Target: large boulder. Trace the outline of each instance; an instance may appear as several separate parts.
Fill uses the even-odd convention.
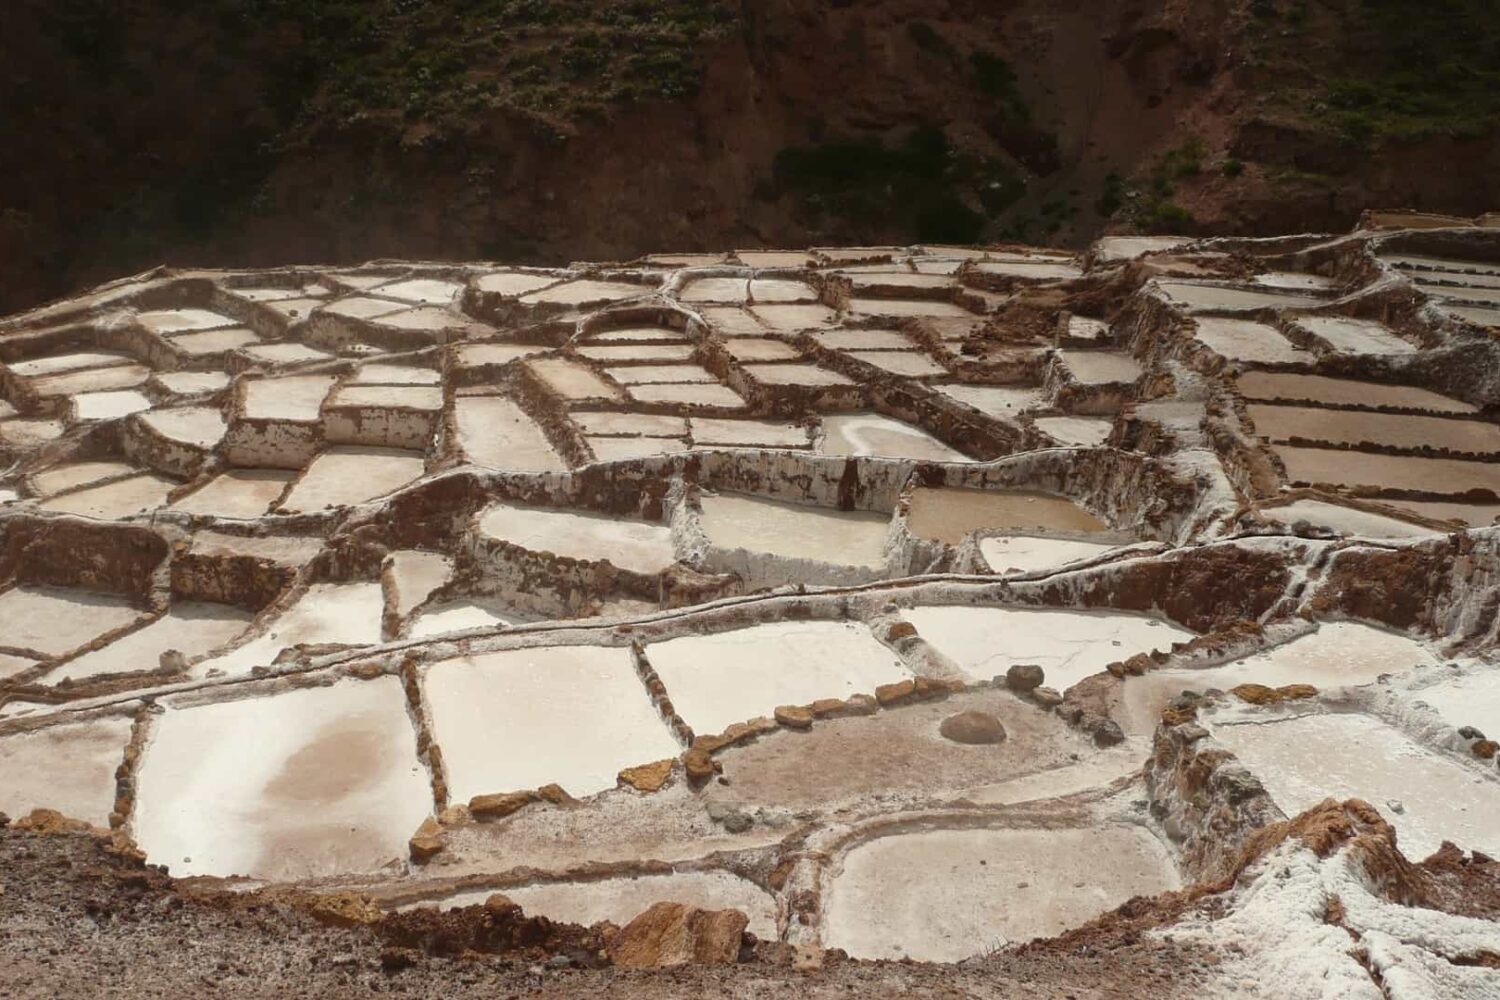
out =
[[[690,964],[731,964],[737,960],[743,935],[748,923],[747,915],[735,910],[707,911],[679,903],[664,902],[656,904],[633,919],[615,935],[607,947],[614,965],[625,967],[660,967]]]

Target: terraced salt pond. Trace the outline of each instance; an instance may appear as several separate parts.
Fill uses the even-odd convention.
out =
[[[59,656],[87,644],[98,637],[134,623],[144,615],[120,596],[56,587],[23,585],[0,592],[0,647],[32,651],[45,656]]]
[[[1107,825],[1081,829],[969,829],[937,830],[879,838],[852,849],[827,881],[822,945],[842,949],[855,958],[954,962],[1010,944],[1061,933],[1136,896],[1151,896],[1180,886],[1168,850],[1141,826]]]
[[[1147,736],[1155,729],[1163,709],[1183,691],[1229,690],[1241,684],[1258,684],[1273,688],[1302,683],[1322,689],[1371,684],[1383,675],[1403,675],[1419,669],[1435,667],[1439,662],[1425,647],[1404,635],[1353,622],[1329,622],[1319,625],[1317,631],[1232,663],[1206,669],[1157,671],[1127,679],[1123,689],[1123,717],[1119,721],[1128,732]]]
[[[256,666],[270,666],[282,650],[300,644],[332,644],[365,645],[380,642],[384,602],[383,589],[379,583],[358,582],[346,584],[324,583],[310,586],[292,606],[262,625],[260,634],[225,654],[199,663],[192,669],[192,676],[201,678],[220,674],[232,676],[247,674]]]
[[[115,802],[115,773],[120,766],[133,729],[130,717],[116,717],[45,728],[32,733],[15,734],[0,742],[0,800],[0,811],[12,816],[24,816],[36,808],[50,808],[105,829]]]
[[[681,749],[656,711],[625,647],[556,646],[491,653],[436,663],[424,673],[423,686],[437,740],[441,743],[451,798],[462,803],[476,795],[532,789],[556,782],[573,796],[587,796],[615,786],[618,772],[626,767],[676,756]]]
[[[1093,533],[1107,531],[1109,526],[1069,498],[1038,492],[921,487],[912,492],[907,524],[913,534],[954,545],[976,531]]]
[[[771,586],[795,580],[811,583],[838,582],[851,578],[835,569],[820,570],[818,565],[853,568],[861,578],[875,578],[887,568],[886,542],[889,531],[889,517],[865,512],[831,510],[728,493],[702,496],[700,524],[710,546],[705,558],[712,570],[737,573],[757,586]],[[791,561],[794,565],[780,565],[762,556]]]
[[[930,644],[954,661],[974,681],[988,681],[1017,664],[1035,664],[1044,667],[1045,684],[1061,692],[1114,662],[1190,639],[1194,634],[1161,620],[1135,615],[1099,612],[953,606],[923,606],[900,612]]]
[[[1466,850],[1480,850],[1493,856],[1500,853],[1500,785],[1491,766],[1484,771],[1455,762],[1419,746],[1395,728],[1370,717],[1356,714],[1309,714],[1280,721],[1214,725],[1211,732],[1260,779],[1280,809],[1291,817],[1329,798],[1360,798],[1372,804],[1396,828],[1402,852],[1411,859],[1425,859],[1446,839]]]
[[[42,678],[45,683],[57,683],[67,679],[78,679],[99,675],[156,670],[160,668],[162,655],[173,649],[190,660],[235,639],[249,627],[253,615],[239,608],[217,604],[183,602],[174,605],[161,617],[101,649],[83,655],[67,662]]]
[[[1494,455],[1500,452],[1500,425],[1482,421],[1431,416],[1379,413],[1293,406],[1250,404],[1246,409],[1258,433],[1277,441],[1299,439],[1350,445],[1383,446],[1405,449],[1429,449],[1461,454]]]
[[[564,471],[569,467],[552,447],[545,434],[535,421],[510,399],[497,396],[464,396],[454,401],[454,415],[461,453],[469,461],[481,466],[518,472],[546,472]]]
[[[1300,485],[1332,484],[1366,492],[1395,491],[1456,495],[1478,490],[1500,494],[1500,463],[1379,454],[1307,447],[1276,446],[1274,450],[1285,466],[1289,482]]]
[[[1303,522],[1357,537],[1389,539],[1428,537],[1440,533],[1435,530],[1395,518],[1369,512],[1354,508],[1312,499],[1302,499],[1281,506],[1261,508],[1261,515],[1272,521],[1290,526]]]
[[[210,704],[174,703],[154,722],[141,765],[133,823],[135,838],[153,862],[166,865],[175,876],[243,874],[287,880],[375,870],[407,856],[406,840],[434,807],[428,775],[416,757],[416,741],[399,679],[388,676]]]
[[[1417,697],[1439,713],[1446,722],[1456,728],[1472,726],[1480,729],[1489,738],[1500,738],[1500,666],[1487,662],[1473,666],[1467,673],[1447,677],[1436,684],[1424,687],[1415,693]]]
[[[1007,535],[981,539],[980,552],[990,569],[1000,574],[1023,573],[1060,569],[1074,563],[1099,557],[1119,547],[1113,544],[1042,536]]]
[[[591,562],[606,559],[619,568],[646,575],[656,575],[672,565],[676,560],[670,529],[662,525],[565,511],[494,504],[483,513],[478,522],[478,530],[483,536],[538,552],[549,552],[568,558]]]
[[[650,644],[646,656],[662,680],[679,715],[699,734],[718,733],[735,723],[770,714],[781,705],[805,705],[824,698],[844,698],[857,693],[872,694],[878,686],[903,680],[912,676],[895,654],[878,642],[864,625],[836,622],[779,622],[705,636],[688,636]]]
[[[819,449],[823,454],[873,457],[927,461],[965,463],[973,460],[938,440],[924,430],[877,413],[854,413],[850,414],[830,414],[823,419],[823,435]]]

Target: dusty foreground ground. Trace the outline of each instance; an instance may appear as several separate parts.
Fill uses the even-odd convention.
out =
[[[405,996],[553,996],[598,995],[627,997],[772,996],[1177,997],[1211,993],[1214,953],[1145,940],[1127,927],[1086,935],[959,967],[829,960],[816,972],[798,972],[776,949],[762,945],[738,965],[645,971],[579,967],[591,954],[565,945],[591,937],[585,929],[551,927],[543,936],[563,950],[549,959],[546,948],[524,947],[505,953],[439,957],[392,944],[404,931],[387,921],[369,928],[332,927],[290,903],[257,901],[229,903],[196,899],[157,871],[108,851],[106,844],[85,834],[39,835],[8,828],[0,830],[0,996],[345,996],[384,993]]]

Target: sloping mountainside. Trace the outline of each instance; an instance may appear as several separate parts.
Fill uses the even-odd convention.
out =
[[[0,113],[8,140],[0,145],[0,311],[19,308],[107,277],[161,263],[343,262],[384,256],[547,260],[629,258],[648,248],[1021,239],[1077,244],[1104,230],[1258,233],[1311,228],[1345,229],[1364,207],[1399,206],[1473,214],[1500,204],[1500,11],[1484,0],[913,0],[69,0],[12,0],[0,38]]]

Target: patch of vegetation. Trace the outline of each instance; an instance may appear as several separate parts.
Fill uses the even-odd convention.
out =
[[[783,150],[776,159],[772,178],[761,186],[760,195],[766,198],[794,197],[797,211],[808,224],[854,239],[878,238],[880,232],[902,233],[917,241],[973,243],[980,239],[989,220],[1016,202],[1024,191],[1024,181],[1001,163],[953,150],[939,127],[924,127],[913,132],[904,143],[893,147],[870,141],[835,142]]]
[[[1030,112],[1020,91],[1017,75],[1008,62],[1000,56],[986,50],[977,50],[970,55],[970,68],[975,87],[982,93],[996,100],[1005,118],[1020,122],[1030,121]]]
[[[1234,157],[1229,157],[1222,162],[1221,171],[1224,176],[1231,179],[1241,177],[1244,173],[1245,169],[1245,165],[1243,161]]]
[[[1260,35],[1257,56],[1277,85],[1276,103],[1285,111],[1318,128],[1364,146],[1437,135],[1476,137],[1500,129],[1500,5],[1491,0],[1425,0],[1420,4],[1386,0],[1259,0],[1252,7]],[[1331,39],[1325,51],[1309,52],[1313,38]]]

